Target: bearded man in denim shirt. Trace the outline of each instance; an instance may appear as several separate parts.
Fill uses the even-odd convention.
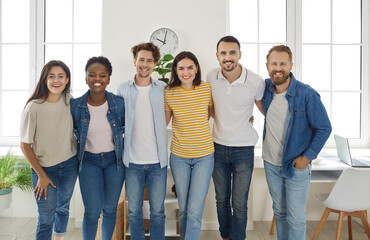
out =
[[[295,79],[294,75],[290,72],[292,68],[292,53],[289,47],[282,45],[272,47],[267,56],[267,61],[266,65],[270,76],[266,81],[266,86],[263,99],[264,106],[265,120],[263,143],[263,156],[266,176],[270,194],[273,201],[273,209],[275,216],[278,240],[304,240],[306,233],[306,222],[305,213],[311,174],[311,163],[318,155],[330,135],[332,128],[325,108],[321,101],[318,93],[311,87]]]

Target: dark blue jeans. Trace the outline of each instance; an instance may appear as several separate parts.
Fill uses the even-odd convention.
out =
[[[73,193],[78,171],[78,162],[75,156],[66,161],[50,167],[43,167],[43,169],[47,175],[57,188],[55,188],[49,185],[47,191],[47,199],[45,199],[43,194],[40,200],[36,199],[39,214],[35,240],[52,240],[53,228],[54,225],[54,236],[65,236],[69,217],[69,212],[70,200]],[[32,180],[33,188],[35,188],[38,180],[38,176],[32,168]]]
[[[215,143],[215,161],[213,175],[213,179],[215,187],[217,212],[219,224],[219,230],[222,238],[229,238],[233,240],[244,240],[246,236],[247,214],[247,206],[248,196],[251,180],[254,164],[254,146],[242,147],[233,147],[225,146]]]
[[[119,161],[118,168],[117,168],[115,151],[110,152],[95,154],[88,152],[84,152],[83,167],[79,175],[80,187],[85,210],[82,228],[83,240],[93,240],[96,236],[98,221],[102,210],[103,212],[101,240],[111,240],[115,226],[116,220],[117,205],[123,185],[124,179],[124,169],[122,161]]]
[[[165,210],[164,203],[166,194],[167,172],[167,166],[162,168],[161,169],[160,164],[149,164],[141,165],[130,163],[129,168],[125,167],[126,187],[126,192],[128,204],[129,218],[129,223],[131,235],[131,240],[145,240],[145,231],[143,215],[143,194],[145,183],[147,186],[149,196],[150,214],[150,240],[165,240]]]

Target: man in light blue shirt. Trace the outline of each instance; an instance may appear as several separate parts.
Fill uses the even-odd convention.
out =
[[[292,53],[289,47],[282,45],[272,47],[267,56],[267,61],[266,65],[270,76],[266,81],[266,86],[263,99],[265,118],[265,124],[263,138],[263,155],[265,172],[270,194],[273,201],[273,209],[276,221],[277,234],[278,240],[304,240],[306,235],[306,224],[305,213],[311,174],[311,163],[318,155],[328,138],[332,129],[326,110],[320,99],[320,95],[311,87],[295,79],[294,75],[290,72],[292,68]]]
[[[145,232],[142,209],[143,205],[143,194],[145,184],[148,190],[150,207],[150,236],[152,240],[165,240],[165,215],[164,202],[166,193],[167,167],[168,158],[167,153],[167,130],[165,118],[164,103],[164,92],[166,84],[151,77],[152,72],[160,58],[160,53],[158,47],[151,43],[142,43],[131,48],[134,59],[134,65],[137,71],[133,79],[120,84],[117,89],[117,94],[123,97],[125,101],[125,120],[124,153],[123,161],[125,166],[126,188],[126,194],[128,202],[129,218],[129,223],[132,240],[143,240],[145,237]]]

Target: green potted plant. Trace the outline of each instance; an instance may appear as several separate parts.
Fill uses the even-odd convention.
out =
[[[172,70],[172,60],[175,58],[170,54],[165,54],[158,62],[156,67],[153,71],[157,72],[162,77],[158,79],[166,82],[167,84],[169,79],[165,77],[167,73],[171,72]]]
[[[28,162],[20,160],[20,158],[10,152],[9,151],[6,155],[0,158],[0,209],[5,209],[9,207],[12,199],[12,194],[13,187],[18,187],[25,191],[32,191],[33,187],[32,186],[31,170],[30,165]]]

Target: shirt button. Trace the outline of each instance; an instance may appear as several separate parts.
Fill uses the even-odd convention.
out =
[[[116,126],[114,123],[113,126]]]

